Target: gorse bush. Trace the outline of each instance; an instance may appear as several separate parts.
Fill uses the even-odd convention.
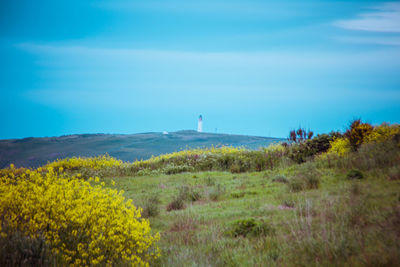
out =
[[[400,136],[400,125],[396,124],[390,125],[386,123],[382,123],[382,124],[378,126],[373,128],[372,132],[371,132],[366,136],[364,141],[367,143],[373,143],[373,142],[377,143],[392,139],[396,137],[396,136]]]
[[[337,138],[330,142],[330,147],[328,151],[328,153],[334,153],[340,156],[344,156],[345,155],[351,151],[350,141],[346,138]]]
[[[17,179],[12,174],[0,177],[0,204],[1,236],[8,235],[3,229],[5,225],[32,238],[38,238],[43,237],[53,253],[60,255],[66,264],[77,265],[108,265],[125,262],[132,265],[145,265],[151,260],[160,256],[156,244],[159,239],[159,234],[151,235],[149,222],[141,218],[141,212],[129,201],[125,201],[122,193],[112,189],[107,189],[95,179],[93,186],[87,181],[55,172],[52,167],[48,167],[44,173],[37,171],[28,170]]]
[[[107,155],[102,155],[95,157],[74,157],[62,159],[57,160],[48,164],[43,167],[46,168],[51,167],[55,170],[80,170],[83,168],[87,168],[95,170],[103,169],[104,168],[121,166],[123,162]]]
[[[352,121],[349,128],[346,132],[345,136],[349,141],[351,147],[353,151],[356,151],[360,146],[362,144],[367,140],[367,136],[371,134],[373,131],[373,126],[367,123],[362,123],[360,119]]]

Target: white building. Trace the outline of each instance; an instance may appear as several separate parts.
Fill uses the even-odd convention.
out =
[[[202,115],[200,115],[198,121],[198,127],[197,131],[200,132],[204,131],[203,130],[203,128]]]

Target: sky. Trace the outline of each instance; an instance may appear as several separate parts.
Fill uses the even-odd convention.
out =
[[[107,1],[59,0],[2,0],[0,6],[0,139],[51,136],[85,133],[118,133],[125,134],[196,129],[199,115],[203,115],[203,129],[207,132],[279,137],[287,137],[290,130],[300,126],[318,133],[345,129],[351,119],[359,118],[373,124],[400,122],[400,2],[331,0],[298,1],[236,0],[225,1],[217,0],[117,0]]]

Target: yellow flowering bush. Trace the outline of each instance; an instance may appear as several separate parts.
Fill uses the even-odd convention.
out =
[[[104,168],[120,166],[122,163],[122,161],[109,156],[110,155],[103,155],[95,157],[74,157],[62,159],[57,160],[46,165],[45,168],[50,167],[54,169],[58,169],[62,168],[62,170],[77,170],[83,168],[88,168],[92,169],[97,170]]]
[[[0,177],[5,176],[19,177],[19,176],[23,174],[28,170],[25,168],[16,168],[14,164],[10,164],[10,166],[8,168],[0,169]]]
[[[59,254],[66,263],[77,266],[106,265],[129,263],[134,266],[148,266],[149,261],[159,256],[159,250],[156,244],[160,237],[158,233],[152,235],[148,220],[142,219],[140,210],[135,208],[131,201],[126,201],[121,192],[110,188],[105,188],[97,181],[85,181],[76,177],[68,177],[64,174],[55,172],[52,167],[47,167],[46,172],[28,170],[17,179],[12,174],[0,176],[0,234],[4,236],[2,229],[5,225],[32,237],[43,236],[51,248],[53,253]]]
[[[336,138],[334,141],[330,142],[330,149],[326,152],[329,153],[334,153],[340,156],[344,156],[345,155],[351,151],[351,148],[349,139],[345,138]]]
[[[400,125],[396,124],[391,125],[384,123],[380,125],[373,127],[368,124],[359,124],[356,128],[360,128],[359,132],[363,134],[354,135],[358,138],[353,138],[357,140],[356,145],[366,144],[371,143],[380,143],[392,139],[396,135],[400,135]],[[331,142],[330,143],[330,148],[327,153],[335,153],[340,156],[344,156],[346,154],[351,151],[352,146],[351,141],[348,135],[343,138],[338,138]],[[356,130],[352,129],[350,133],[358,133]]]
[[[377,143],[389,140],[395,136],[396,135],[400,135],[400,125],[396,124],[390,125],[386,123],[384,123],[374,128],[370,134],[365,137],[365,141],[366,143],[370,143],[374,142]]]

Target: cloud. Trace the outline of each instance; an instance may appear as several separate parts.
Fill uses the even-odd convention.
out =
[[[339,36],[334,38],[335,40],[348,43],[359,44],[374,44],[381,45],[396,46],[400,46],[400,37],[362,37],[360,36],[356,37],[350,36],[352,37],[343,37]]]
[[[400,3],[386,3],[376,7],[374,12],[359,14],[357,19],[341,20],[336,21],[332,24],[338,27],[350,30],[367,31],[371,32],[394,33],[400,33]]]
[[[73,60],[78,64],[84,64],[91,63],[82,60],[83,58],[92,59],[99,59],[94,62],[96,64],[106,63],[107,65],[114,62],[118,64],[126,62],[133,65],[142,63],[157,64],[167,63],[170,67],[174,63],[180,63],[187,65],[195,66],[199,64],[208,68],[225,66],[229,68],[233,66],[239,66],[244,69],[249,68],[270,66],[271,68],[296,69],[303,67],[320,68],[323,66],[332,67],[342,67],[342,65],[363,66],[367,62],[374,65],[380,63],[387,65],[399,66],[400,50],[398,49],[381,51],[352,53],[328,51],[263,51],[245,52],[241,51],[235,52],[210,52],[167,50],[159,50],[128,48],[106,48],[90,46],[53,45],[49,44],[23,43],[15,45],[19,48],[25,51],[45,57],[54,58],[62,57],[62,60]],[[399,39],[393,39],[392,42],[396,45]]]

